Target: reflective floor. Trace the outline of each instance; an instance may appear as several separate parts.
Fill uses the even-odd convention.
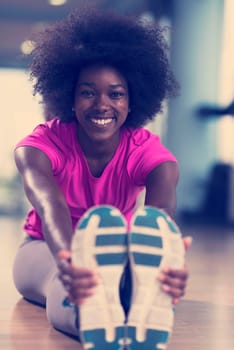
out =
[[[193,246],[187,254],[187,262],[190,272],[190,277],[186,296],[176,308],[174,331],[167,350],[234,350],[234,241],[234,230],[230,228],[194,226],[189,227],[181,226],[184,235],[193,235]],[[64,349],[75,350],[81,350],[79,344],[74,340],[52,329],[47,322],[44,309],[30,304],[23,300],[13,287],[11,271],[13,259],[18,246],[22,239],[21,229],[22,225],[21,220],[15,220],[7,218],[0,218],[0,275],[1,279],[0,286],[0,350],[21,350],[31,348],[35,350],[60,350]]]

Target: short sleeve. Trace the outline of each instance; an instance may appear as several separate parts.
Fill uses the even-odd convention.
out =
[[[62,140],[60,140],[58,133],[56,133],[55,129],[51,123],[44,123],[46,124],[41,124],[36,127],[31,134],[30,134],[17,143],[15,148],[25,146],[29,146],[34,147],[38,149],[44,153],[50,159],[52,166],[52,170],[55,175],[59,173],[63,163],[64,159],[62,150],[64,146],[63,145]]]
[[[160,164],[168,161],[177,162],[176,158],[161,142],[159,136],[153,134],[145,129],[139,129],[136,135],[133,136],[133,141],[134,145],[130,154],[127,165],[127,169],[130,177],[135,184],[139,186],[144,186],[148,175],[152,170]]]

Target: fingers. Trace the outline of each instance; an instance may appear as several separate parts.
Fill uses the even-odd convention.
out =
[[[184,247],[186,251],[191,247],[192,243],[193,240],[191,236],[187,236],[183,238]]]
[[[180,300],[183,295],[184,297],[186,286],[187,286],[188,272],[186,268],[178,270],[170,269],[164,269],[160,275],[159,274],[158,279],[162,284],[162,290],[173,298],[172,299],[173,304],[177,304]]]
[[[58,276],[65,288],[68,294],[67,301],[71,302],[79,305],[85,302],[86,298],[87,298],[95,293],[96,288],[100,282],[100,280],[96,272],[92,270],[85,268],[78,268],[76,267],[66,260],[60,260],[58,263],[58,270],[59,268]]]
[[[57,255],[57,259],[60,260],[69,260],[70,262],[71,258],[71,251],[67,250],[60,250]]]
[[[100,282],[98,275],[91,271],[82,271],[78,270],[75,274],[67,287],[67,289],[69,293],[69,297],[72,302],[79,304],[84,303],[85,299],[94,294],[96,290],[96,288]]]
[[[95,293],[95,290],[100,281],[96,272],[90,269],[86,268],[80,268],[72,265],[71,260],[71,252],[68,250],[60,250],[57,255],[58,277],[62,283],[68,294],[66,301],[79,305],[85,302],[86,298],[87,298]]]

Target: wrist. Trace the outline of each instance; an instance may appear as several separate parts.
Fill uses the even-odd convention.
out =
[[[71,260],[71,252],[70,250],[62,249],[63,250],[59,250],[56,255],[57,259],[60,260]]]

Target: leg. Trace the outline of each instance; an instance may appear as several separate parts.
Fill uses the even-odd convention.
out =
[[[93,207],[81,218],[74,236],[72,247],[73,255],[73,263],[79,266],[84,266],[98,269],[102,282],[98,287],[95,295],[87,299],[85,303],[80,306],[80,322],[81,336],[86,349],[92,349],[119,350],[124,341],[125,335],[125,314],[120,302],[119,289],[120,279],[125,265],[127,261],[127,240],[126,227],[124,219],[118,210],[112,207],[107,206]]]
[[[46,241],[36,240],[28,236],[19,249],[14,262],[13,273],[13,277],[15,285],[20,294],[25,298],[30,301],[44,306],[46,305],[46,297],[49,284],[52,278],[56,275],[57,269],[53,258],[45,242]]]
[[[67,294],[65,290],[57,277],[57,268],[52,255],[49,250],[45,241],[37,240],[28,237],[20,247],[14,262],[13,275],[16,288],[23,297],[28,300],[46,307],[47,316],[49,321],[53,327],[61,331],[74,336],[78,336],[77,321],[77,312],[72,308],[63,308],[62,303]]]
[[[159,281],[157,281],[157,276],[163,267],[168,267],[181,268],[184,264],[184,247],[178,227],[164,212],[152,207],[147,207],[138,210],[132,220],[131,227],[131,232],[129,238],[129,244],[131,268],[133,277],[133,291],[130,311],[128,317],[128,343],[131,350],[166,349],[166,344],[169,338],[173,323],[173,310],[170,296],[161,291],[161,286]]]
[[[59,279],[55,276],[49,285],[47,295],[47,302],[46,311],[48,320],[53,327],[58,330],[68,335],[72,336],[76,338],[80,341],[79,332],[78,307],[72,305],[64,308],[63,302],[67,295],[67,293],[63,287]]]

